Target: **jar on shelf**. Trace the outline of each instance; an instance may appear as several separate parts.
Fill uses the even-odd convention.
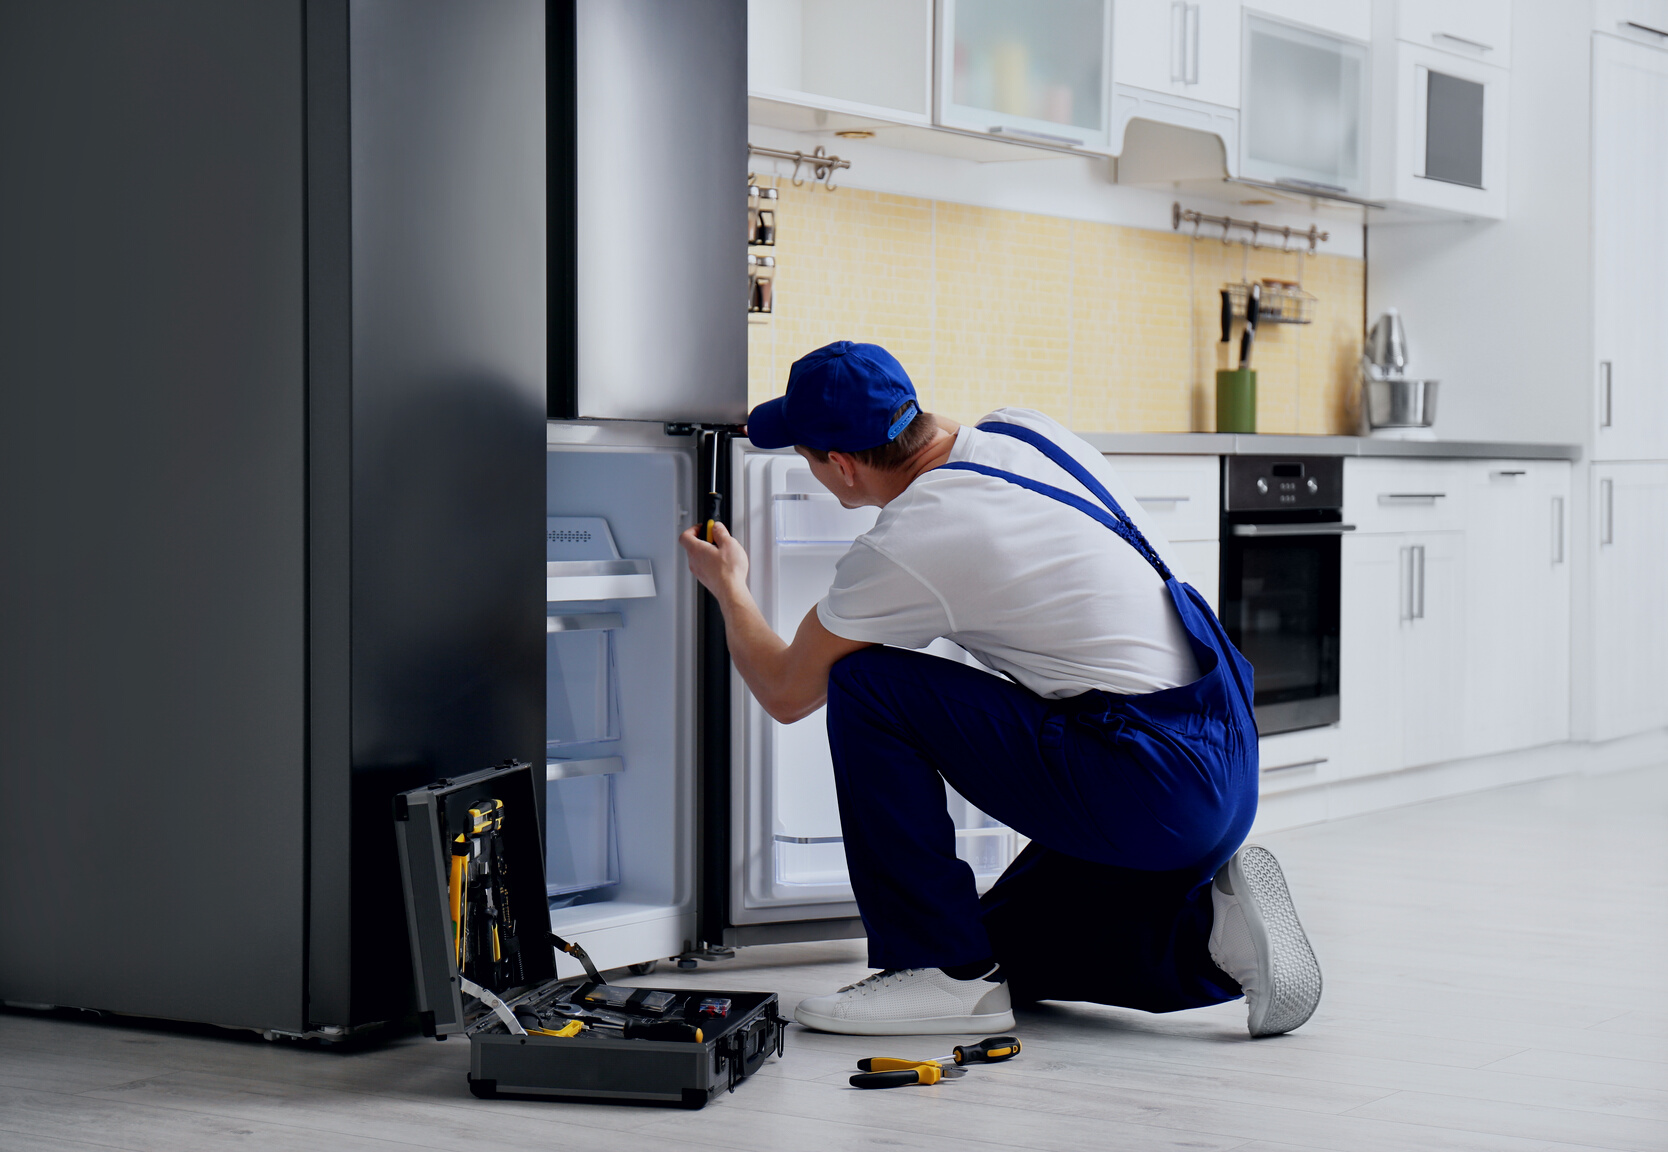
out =
[[[758,246],[774,246],[776,241],[776,224],[775,215],[779,197],[778,189],[774,187],[756,188],[758,193],[757,207],[750,209],[750,222],[749,243]],[[751,193],[756,189],[750,189],[750,203],[753,203]]]
[[[771,256],[759,256],[749,253],[747,257],[749,278],[749,298],[748,311],[752,313],[769,314],[773,309],[773,283],[776,260]]]

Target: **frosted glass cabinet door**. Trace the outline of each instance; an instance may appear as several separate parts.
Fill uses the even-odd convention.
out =
[[[1106,143],[1106,92],[1111,0],[940,0],[938,121],[948,126],[1101,147]]]
[[[816,107],[927,124],[931,118],[933,0],[748,0],[748,86],[750,94]]]
[[[1247,178],[1347,194],[1360,194],[1366,187],[1366,105],[1367,49],[1361,45],[1247,14],[1245,19],[1240,173]]]

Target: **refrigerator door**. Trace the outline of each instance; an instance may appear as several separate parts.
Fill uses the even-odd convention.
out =
[[[737,675],[731,685],[732,746],[730,920],[726,943],[747,943],[832,938],[863,934],[848,878],[823,709],[792,725],[777,724],[758,705]],[[731,478],[736,495],[733,531],[750,553],[750,587],[769,623],[781,636],[791,637],[804,617],[829,589],[837,561],[856,537],[874,525],[879,509],[846,509],[816,481],[803,459],[791,451],[764,452],[735,441]],[[1023,839],[946,787],[948,803],[958,831],[958,854],[972,866],[981,891],[991,886],[1022,847]],[[947,640],[936,641],[927,652],[977,665],[971,656]]]
[[[746,418],[745,197],[747,4],[741,0],[579,0],[572,6],[572,82],[554,95],[557,102],[571,102],[573,131],[567,139],[552,131],[553,197],[574,204],[574,229],[552,236],[557,247],[573,246],[572,266],[557,265],[551,346],[556,350],[551,415],[602,419],[740,422]]]
[[[694,515],[696,439],[667,435],[659,422],[553,423],[547,424],[547,596],[546,757],[543,775],[547,888],[552,931],[582,943],[601,969],[677,955],[694,939],[696,663],[695,588],[676,538]],[[578,964],[559,955],[560,975],[579,975]]]

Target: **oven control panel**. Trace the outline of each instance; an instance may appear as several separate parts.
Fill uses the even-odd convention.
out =
[[[1288,457],[1226,456],[1224,460],[1224,510],[1228,512],[1325,509],[1341,509],[1343,505],[1343,461],[1341,457]]]

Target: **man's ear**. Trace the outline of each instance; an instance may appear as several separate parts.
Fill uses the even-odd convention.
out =
[[[843,484],[848,488],[855,488],[857,484],[857,463],[854,457],[845,453],[837,451],[829,451],[828,458],[839,473]]]

